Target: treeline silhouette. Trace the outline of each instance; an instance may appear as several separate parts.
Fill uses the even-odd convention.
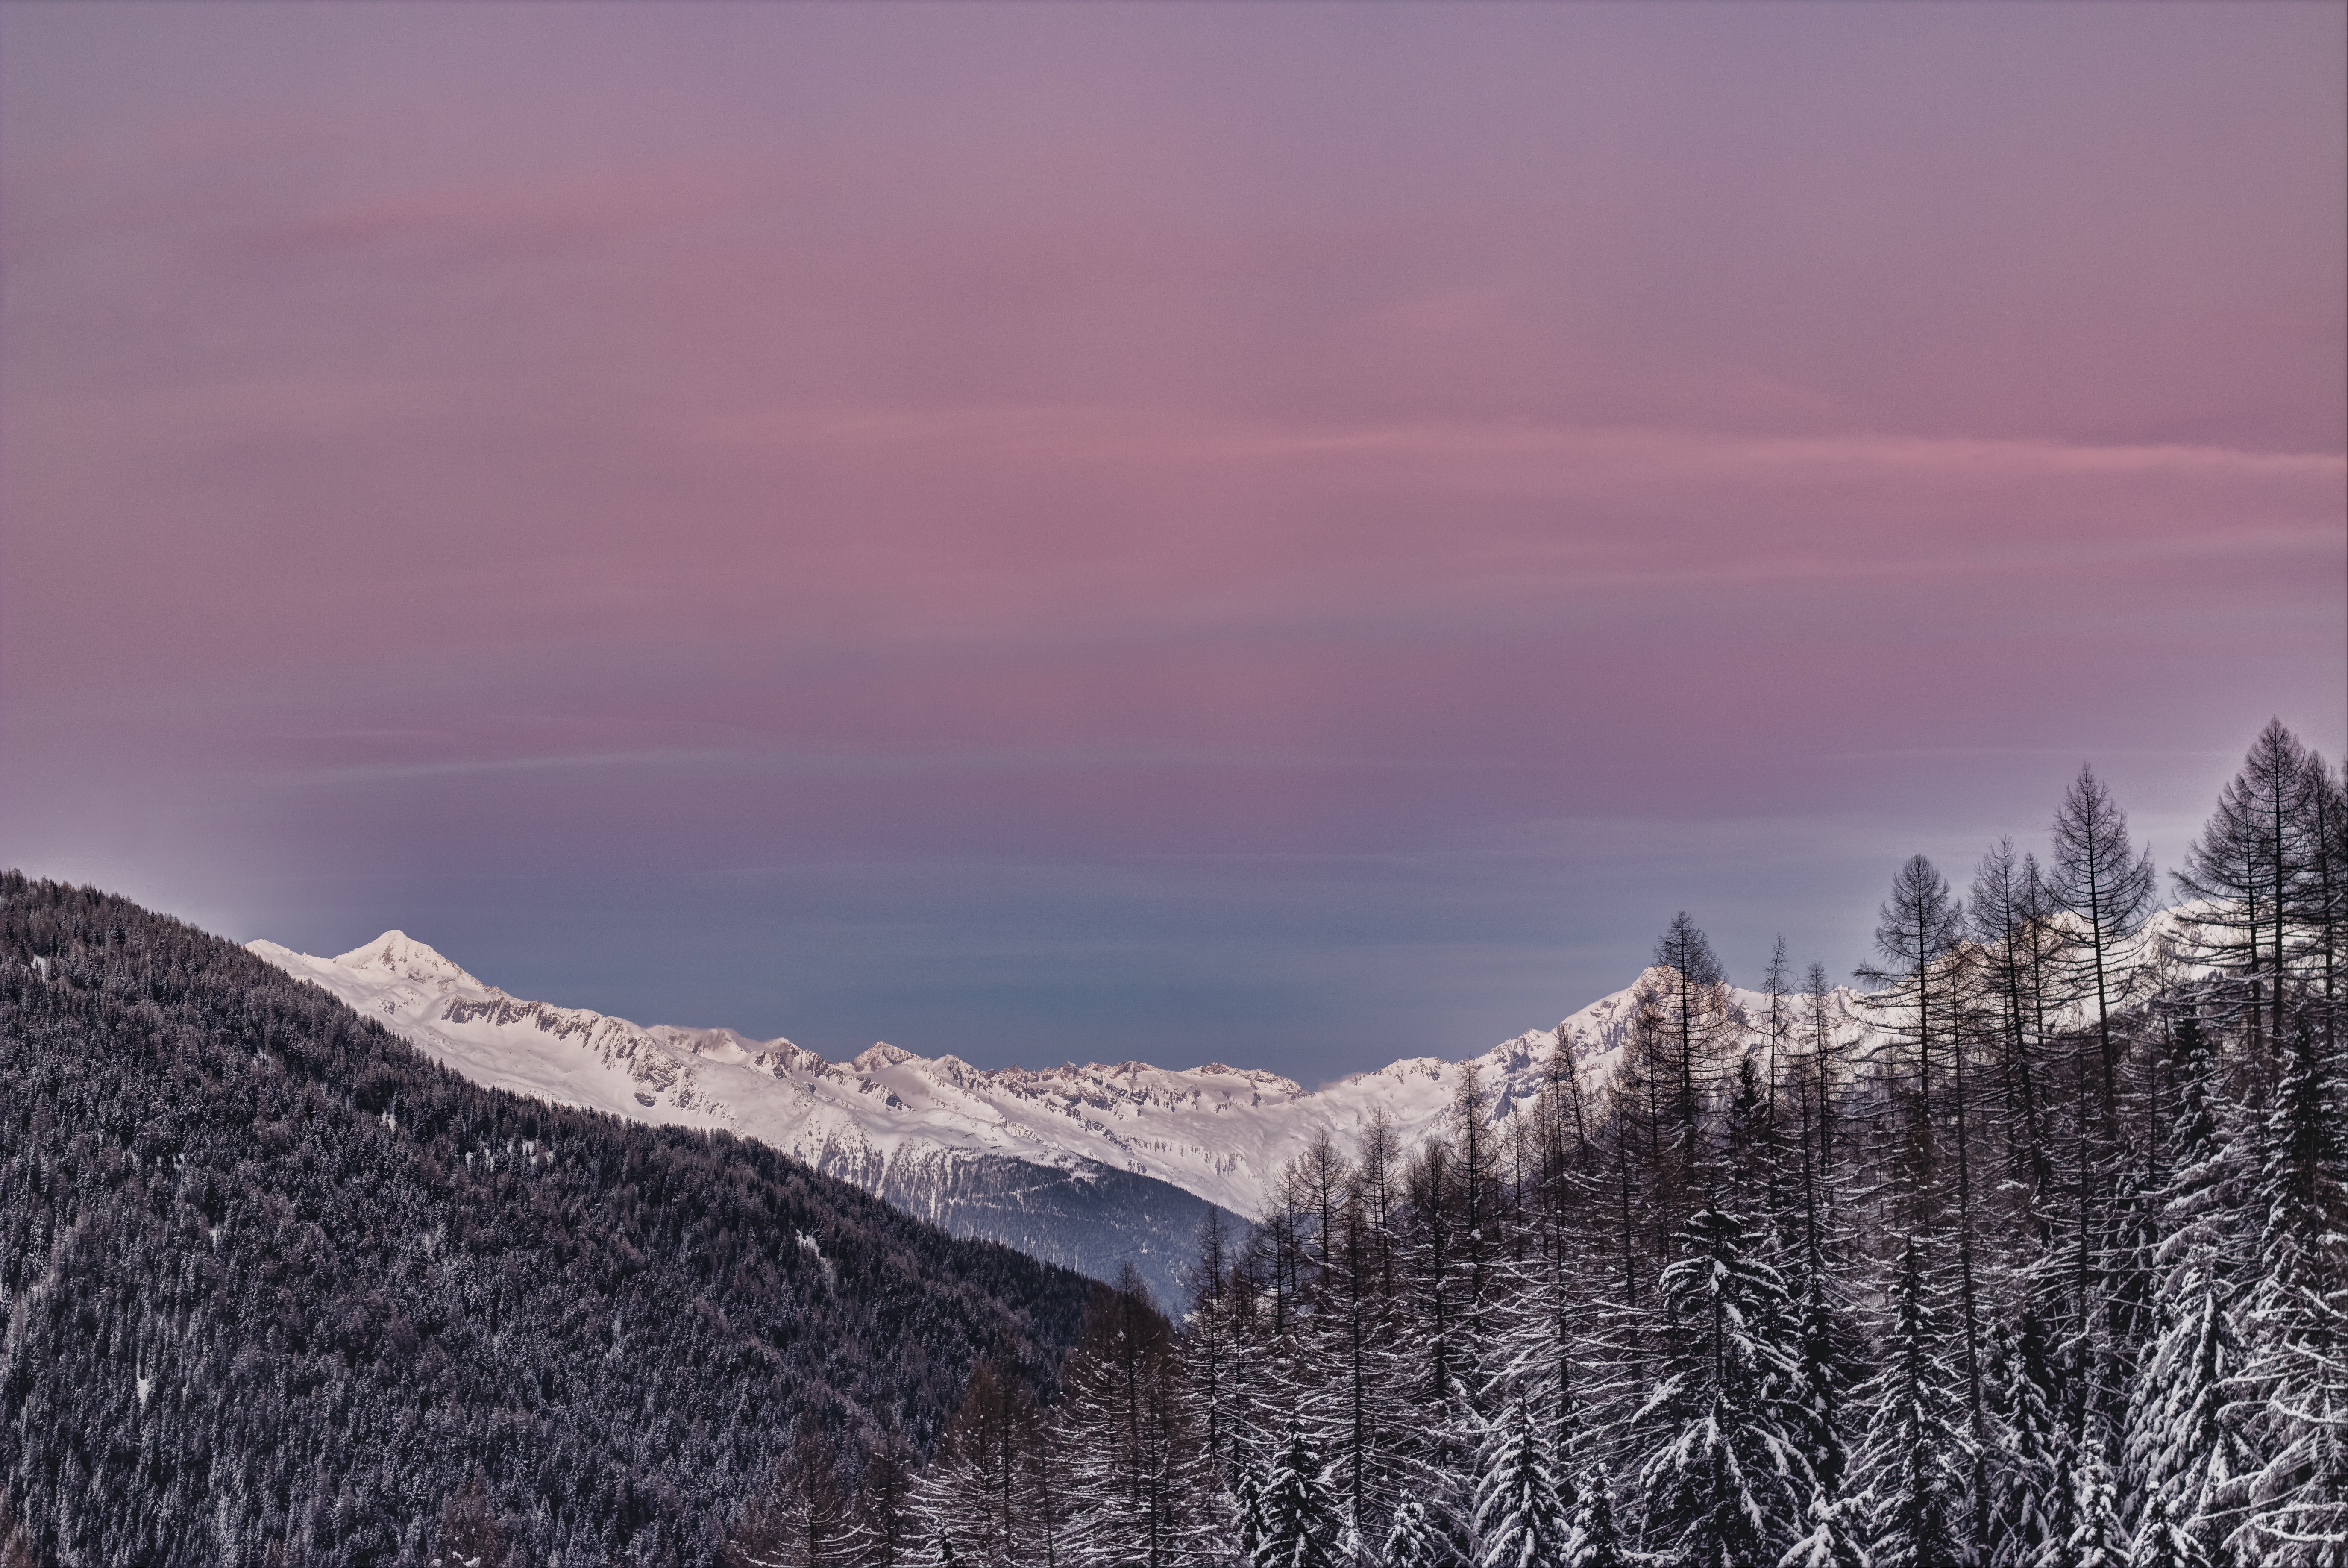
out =
[[[2174,874],[2180,907],[2157,913],[2157,873],[2103,783],[2084,769],[2059,806],[2044,856],[1993,845],[1962,895],[1921,855],[1894,878],[1862,1006],[1845,1008],[1818,965],[1797,978],[1780,944],[1754,1010],[1737,1006],[1704,934],[1683,914],[1662,937],[1620,1057],[1584,1061],[1560,1038],[1545,1091],[1498,1114],[1471,1075],[1445,1135],[1408,1150],[1375,1121],[1348,1147],[1325,1140],[1290,1167],[1276,1208],[1242,1241],[1210,1224],[1180,1326],[1098,1289],[1056,1397],[982,1366],[916,1501],[922,1560],[1027,1563],[2338,1564],[2348,1561],[2348,1072],[2342,1037],[2348,839],[2343,774],[2272,724]],[[780,1530],[754,1543],[772,1561],[824,1562],[836,1542]]]

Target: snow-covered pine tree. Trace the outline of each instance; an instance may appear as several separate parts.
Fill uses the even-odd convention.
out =
[[[1529,1200],[1521,1206],[1526,1222],[1509,1234],[1509,1256],[1494,1264],[1491,1362],[1484,1408],[1503,1411],[1519,1401],[1529,1406],[1555,1460],[1555,1474],[1570,1511],[1576,1503],[1573,1478],[1592,1456],[1584,1436],[1637,1401],[1621,1332],[1622,1262],[1612,1233],[1616,1216],[1600,1146],[1585,1134],[1580,1113],[1562,1102],[1573,1068],[1566,1042],[1560,1041],[1550,1084],[1527,1118],[1520,1112],[1509,1120],[1536,1123],[1539,1156],[1520,1175]]]
[[[2305,885],[2319,859],[2308,834],[2311,776],[2320,770],[2295,736],[2277,719],[2271,719],[2253,744],[2240,772],[2223,788],[2210,820],[2192,843],[2174,880],[2190,904],[2196,957],[2216,968],[2221,980],[2213,1002],[2248,1020],[2253,1052],[2281,1042],[2288,949],[2293,946],[2291,912],[2305,901]]]
[[[1367,1557],[1384,1539],[1397,1504],[1454,1444],[1446,1421],[1425,1418],[1428,1408],[1449,1409],[1453,1400],[1432,1398],[1439,1379],[1456,1388],[1476,1365],[1468,1313],[1477,1273],[1457,1245],[1465,1219],[1440,1205],[1464,1198],[1470,1161],[1455,1159],[1452,1140],[1437,1140],[1395,1181],[1396,1147],[1390,1125],[1380,1116],[1365,1129],[1353,1159],[1334,1162],[1343,1178],[1317,1222],[1315,1282],[1295,1336],[1300,1348],[1292,1382],[1274,1403],[1281,1421],[1296,1420],[1325,1460],[1343,1520],[1339,1545],[1352,1556]],[[1478,1126],[1475,1162],[1484,1170],[1484,1226],[1495,1258],[1482,1271],[1488,1300],[1501,1300],[1495,1275],[1507,1186],[1495,1158],[1502,1144],[1493,1129]]]
[[[1050,1424],[1050,1442],[1065,1459],[1062,1483],[1036,1501],[1051,1503],[1064,1522],[1065,1555],[1073,1560],[1160,1567],[1178,1557],[1191,1527],[1189,1506],[1195,1472],[1193,1441],[1177,1390],[1178,1373],[1171,1326],[1151,1307],[1138,1273],[1128,1261],[1117,1288],[1095,1287],[1078,1341],[1063,1372],[1063,1396]]]
[[[1900,1120],[1900,1158],[1893,1167],[1900,1224],[1915,1231],[1931,1226],[1941,1207],[1940,1134],[1947,1111],[1941,1101],[1956,1027],[1962,969],[1955,954],[1963,931],[1962,913],[1943,877],[1927,858],[1919,853],[1901,867],[1879,914],[1875,944],[1883,963],[1861,967],[1858,976],[1879,986],[1864,1001],[1889,1044],[1876,1055],[1877,1074]]]
[[[1035,1462],[1043,1426],[1023,1380],[1009,1367],[981,1365],[976,1367],[932,1465],[914,1491],[915,1515],[931,1538],[950,1541],[960,1560],[973,1563],[1011,1563],[1039,1560],[1045,1554],[1043,1532],[1045,1499],[1039,1484],[1045,1480]]]
[[[912,1532],[922,1543],[917,1562],[963,1561],[968,1543],[975,1537],[980,1541],[980,1561],[987,1561],[989,1546],[997,1561],[1000,1557],[1000,1534],[988,1516],[987,1488],[970,1455],[942,1441],[929,1466],[917,1479],[911,1492]]]
[[[2255,1465],[2228,1493],[2241,1521],[2228,1541],[2234,1552],[2266,1563],[2336,1565],[2348,1562],[2348,1128],[2343,1128],[2342,1063],[2319,1044],[2313,1019],[2303,1010],[2289,1030],[2289,1047],[2263,1132],[2263,1161],[2250,1206],[2263,1220],[2253,1284],[2241,1314],[2247,1426]]]
[[[1466,1390],[1484,1387],[1486,1377],[1463,1326],[1468,1291],[1467,1251],[1459,1244],[1462,1209],[1460,1164],[1448,1140],[1437,1136],[1426,1142],[1406,1168],[1394,1335],[1380,1357],[1382,1385],[1407,1402],[1411,1415],[1397,1426],[1393,1455],[1397,1482],[1425,1504],[1436,1527],[1452,1536],[1463,1535],[1483,1426]]]
[[[2041,907],[2043,886],[2034,858],[2018,855],[2011,839],[2002,839],[1983,857],[1977,869],[1967,909],[1968,934],[1982,960],[1981,985],[1997,1016],[1997,1045],[1993,1069],[2008,1179],[2021,1188],[2022,1210],[2044,1241],[2043,1210],[2054,1181],[2038,1055],[2044,1038],[2044,1016],[2037,982],[2054,941]]]
[[[1451,1150],[1444,1139],[1430,1139],[1409,1161],[1404,1175],[1406,1234],[1402,1239],[1404,1309],[1411,1321],[1412,1345],[1401,1348],[1413,1363],[1408,1378],[1423,1410],[1441,1408],[1462,1368],[1457,1282],[1461,1254],[1457,1244],[1456,1217],[1457,1183]]]
[[[2129,1560],[2139,1564],[2175,1563],[2184,1568],[2218,1562],[2221,1518],[2213,1510],[2244,1468],[2244,1454],[2225,1405],[2240,1371],[2240,1355],[2215,1260],[2206,1254],[2175,1266],[2184,1277],[2164,1294],[2164,1325],[2141,1369],[2132,1406],[2127,1460],[2137,1518]]]
[[[1657,941],[1652,964],[1665,972],[1657,989],[1669,1040],[1672,1067],[1670,1091],[1679,1103],[1677,1117],[1682,1123],[1693,1123],[1701,1108],[1717,1057],[1725,1019],[1725,974],[1707,938],[1684,910],[1680,911]]]
[[[786,1559],[815,1567],[846,1561],[851,1545],[852,1510],[850,1498],[842,1491],[836,1445],[812,1411],[801,1413],[790,1461],[796,1480],[784,1517],[791,1549]]]
[[[1747,1244],[1758,1255],[1776,1260],[1782,1243],[1778,1202],[1781,1193],[1774,1124],[1774,1095],[1754,1054],[1742,1055],[1729,1079],[1731,1086],[1723,1126],[1725,1181],[1720,1202],[1725,1211],[1748,1217],[1753,1232]]]
[[[1236,1436],[1233,1303],[1230,1276],[1231,1243],[1221,1208],[1210,1206],[1200,1231],[1200,1257],[1187,1277],[1191,1295],[1180,1345],[1183,1395],[1189,1418],[1199,1436],[1203,1460],[1213,1481],[1227,1488],[1235,1478],[1231,1470]]]
[[[1291,1424],[1282,1435],[1262,1485],[1257,1508],[1262,1522],[1251,1558],[1254,1568],[1299,1568],[1333,1562],[1340,1522],[1325,1465],[1301,1425]]]
[[[1458,1385],[1475,1393],[1481,1390],[1489,1327],[1488,1314],[1491,1261],[1498,1255],[1502,1220],[1499,1201],[1500,1150],[1488,1121],[1478,1067],[1473,1060],[1460,1065],[1460,1080],[1453,1099],[1450,1130],[1458,1209],[1454,1233],[1457,1250],[1456,1265],[1460,1280],[1458,1363],[1452,1375]]]
[[[2139,1519],[2130,1536],[2125,1561],[2129,1568],[2209,1568],[2213,1562],[2199,1534],[2175,1514],[2176,1501],[2166,1495],[2146,1501]]]
[[[1231,1464],[1239,1475],[1251,1476],[1258,1490],[1283,1421],[1294,1386],[1286,1378],[1275,1326],[1285,1315],[1275,1309],[1280,1294],[1272,1287],[1262,1252],[1250,1240],[1232,1270],[1232,1351],[1234,1421],[1231,1431]]]
[[[1653,1011],[1648,1048],[1654,1059],[1649,1074],[1654,1099],[1654,1213],[1663,1255],[1669,1255],[1669,1243],[1692,1213],[1709,1203],[1713,1172],[1706,1123],[1715,1085],[1728,1057],[1739,1044],[1737,1023],[1730,1008],[1726,974],[1704,934],[1684,910],[1676,913],[1654,948],[1653,965],[1660,972],[1645,1005]]]
[[[1840,1026],[1848,1021],[1838,1006],[1823,964],[1813,962],[1806,973],[1800,1015],[1803,1073],[1807,1092],[1814,1098],[1816,1162],[1818,1181],[1823,1184],[1844,1165],[1847,1154],[1837,1136],[1842,1097],[1850,1075],[1851,1047]]]
[[[1261,1561],[1266,1532],[1266,1522],[1262,1482],[1253,1465],[1243,1463],[1233,1489],[1234,1535],[1240,1563],[1252,1565]]]
[[[1775,1560],[1794,1537],[1815,1483],[1797,1438],[1801,1414],[1792,1397],[1797,1365],[1787,1294],[1777,1271],[1746,1253],[1741,1219],[1715,1209],[1694,1215],[1682,1240],[1685,1253],[1663,1274],[1659,1288],[1680,1335],[1668,1371],[1635,1420],[1653,1433],[1641,1470],[1641,1540],[1645,1549],[1675,1561],[1740,1563]]]
[[[877,1441],[867,1451],[857,1487],[851,1560],[885,1568],[911,1559],[919,1542],[912,1496],[917,1476],[915,1455],[893,1419],[885,1423]]]
[[[1570,1568],[1621,1568],[1629,1559],[1614,1514],[1612,1478],[1607,1467],[1601,1463],[1579,1488],[1581,1499],[1565,1560]]]
[[[1807,1531],[1779,1560],[1779,1568],[1870,1568],[1870,1560],[1863,1541],[1860,1500],[1830,1501],[1823,1488],[1815,1491],[1805,1522]]]
[[[1881,1369],[1861,1396],[1874,1418],[1861,1462],[1862,1481],[1872,1499],[1870,1556],[1888,1567],[1959,1563],[1970,1555],[1961,1536],[1967,1512],[1963,1492],[1970,1466],[1965,1439],[1960,1429],[1949,1337],[1928,1279],[1921,1242],[1912,1236],[1906,1241],[1893,1290]]]
[[[1496,1268],[1495,1349],[1498,1366],[1488,1404],[1501,1410],[1520,1405],[1530,1410],[1556,1462],[1556,1472],[1569,1511],[1574,1504],[1571,1468],[1581,1456],[1582,1430],[1593,1399],[1603,1407],[1619,1401],[1624,1393],[1611,1376],[1618,1360],[1593,1322],[1584,1283],[1592,1276],[1602,1279],[1607,1261],[1603,1256],[1586,1266],[1577,1239],[1560,1227],[1540,1237],[1541,1251]]]
[[[1791,1242],[1790,1220],[1796,1210],[1792,1184],[1794,1159],[1785,1144],[1789,1127],[1787,1090],[1794,1050],[1797,1005],[1787,944],[1781,934],[1776,938],[1763,981],[1766,1005],[1759,1023],[1762,1050],[1763,1107],[1757,1125],[1758,1167],[1765,1189],[1758,1206],[1771,1228],[1766,1252],[1773,1261],[1781,1261]]]
[[[1842,1502],[1850,1465],[1844,1429],[1847,1393],[1859,1379],[1855,1356],[1857,1334],[1831,1294],[1834,1287],[1823,1268],[1811,1268],[1799,1312],[1796,1367],[1789,1385],[1786,1425],[1810,1472],[1813,1492],[1806,1516],[1816,1522],[1820,1506],[1837,1510]]]
[[[1530,1568],[1565,1562],[1572,1533],[1573,1499],[1560,1483],[1554,1456],[1528,1402],[1520,1398],[1494,1430],[1487,1464],[1476,1495],[1474,1524],[1479,1545],[1478,1562],[1492,1568]]]
[[[1410,1344],[1416,1336],[1408,1182],[1397,1177],[1403,1150],[1383,1111],[1375,1114],[1359,1137],[1354,1166],[1355,1185],[1349,1198],[1350,1254],[1345,1332],[1345,1377],[1360,1378],[1359,1396],[1347,1401],[1347,1415],[1360,1415],[1363,1465],[1357,1493],[1351,1476],[1344,1477],[1351,1528],[1373,1549],[1382,1538],[1400,1501],[1427,1491],[1425,1466],[1431,1457],[1418,1394],[1423,1368]]]
[[[2299,959],[2309,1004],[2320,1009],[2322,1040],[2334,1051],[2348,1044],[2348,758],[2335,769],[2311,753],[2307,807],[2313,862],[2294,912],[2304,935]]]
[[[2062,1523],[2071,1506],[2065,1491],[2072,1474],[2072,1443],[2062,1419],[2051,1365],[2047,1333],[2036,1313],[2024,1305],[2016,1317],[1995,1325],[1986,1367],[1992,1451],[1985,1468],[1990,1496],[1982,1511],[1987,1537],[1982,1543],[1986,1562],[2007,1568],[2040,1563],[2065,1537]]]
[[[1452,1542],[1436,1529],[1423,1502],[1408,1498],[1396,1507],[1381,1558],[1386,1568],[1433,1568],[1456,1563],[1456,1551]]]
[[[2126,814],[2089,768],[2084,766],[2062,801],[2054,822],[2051,887],[2059,908],[2069,917],[2071,942],[2067,963],[2072,989],[2087,1004],[2100,1058],[2101,1112],[2106,1140],[2116,1140],[2117,1078],[2122,1039],[2114,1028],[2114,1014],[2132,996],[2143,954],[2138,937],[2157,885],[2148,847],[2139,853],[2131,843]]]
[[[811,1568],[850,1563],[860,1543],[848,1499],[841,1492],[833,1445],[812,1412],[802,1412],[789,1454],[776,1464],[767,1495],[738,1519],[720,1554],[725,1562],[740,1564],[805,1564]],[[477,1551],[470,1557],[499,1556],[501,1547],[484,1553]]]
[[[1864,1337],[1851,1314],[1848,1267],[1849,1223],[1842,1199],[1849,1186],[1847,1162],[1830,1131],[1839,1118],[1847,1068],[1835,1036],[1830,994],[1823,966],[1813,963],[1807,976],[1802,1019],[1803,1046],[1795,1072],[1800,1142],[1798,1215],[1787,1223],[1799,1232],[1793,1277],[1800,1283],[1797,1369],[1790,1394],[1788,1420],[1818,1486],[1830,1505],[1842,1499],[1850,1467],[1846,1434],[1847,1401],[1863,1374]]]
[[[1520,1174],[1526,1216],[1514,1257],[1501,1264],[1504,1274],[1496,1316],[1495,1365],[1499,1368],[1495,1407],[1529,1392],[1562,1463],[1569,1462],[1583,1417],[1591,1369],[1591,1288],[1607,1279],[1610,1261],[1601,1239],[1604,1215],[1592,1211],[1603,1193],[1575,1055],[1579,1041],[1560,1024],[1552,1040],[1546,1085],[1530,1108],[1533,1161]]]
[[[1387,1326],[1377,1295],[1373,1241],[1357,1181],[1349,1179],[1347,1191],[1332,1221],[1335,1234],[1328,1250],[1323,1297],[1316,1320],[1322,1361],[1333,1388],[1325,1408],[1334,1479],[1348,1533],[1358,1542],[1366,1541],[1372,1520],[1383,1517],[1388,1499],[1387,1400],[1376,1373],[1377,1346]]]
[[[1292,1162],[1273,1187],[1272,1208],[1249,1235],[1244,1248],[1248,1271],[1262,1284],[1257,1295],[1262,1310],[1256,1337],[1260,1357],[1252,1392],[1261,1412],[1260,1424],[1272,1430],[1296,1418],[1301,1406],[1319,1398],[1323,1370],[1313,1354],[1312,1327],[1320,1281],[1313,1243],[1318,1228],[1313,1184],[1297,1162]]]
[[[1620,1345],[1620,1375],[1643,1400],[1649,1370],[1645,1356],[1645,1317],[1653,1306],[1652,1291],[1644,1288],[1650,1266],[1656,1121],[1653,1062],[1643,1047],[1652,1042],[1653,1012],[1643,997],[1634,999],[1633,1036],[1603,1094],[1605,1109],[1593,1144],[1599,1169],[1598,1236],[1605,1252],[1601,1306]]]
[[[2120,1568],[2127,1556],[2127,1534],[2121,1524],[2114,1480],[2106,1458],[2104,1435],[2099,1431],[2081,1446],[2079,1461],[2075,1470],[2073,1503],[2069,1513],[2074,1524],[2063,1548],[2062,1561],[2072,1568]]]
[[[2241,1158],[2250,1141],[2220,1123],[2215,1057],[2197,1008],[2188,1005],[2172,1025],[2171,1076],[2178,1101],[2169,1144],[2172,1171],[2161,1198],[2161,1238],[2152,1253],[2154,1337],[2139,1360],[2123,1439],[2121,1481],[2136,1520],[2130,1555],[2137,1563],[2212,1563],[2223,1532],[2210,1510],[2244,1468],[2245,1456],[2227,1407],[2242,1367],[2230,1305],[2241,1264]]]

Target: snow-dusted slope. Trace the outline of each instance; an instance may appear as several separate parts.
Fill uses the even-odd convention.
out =
[[[1270,1072],[1211,1064],[1178,1071],[1137,1062],[980,1070],[949,1055],[929,1059],[881,1043],[847,1062],[830,1063],[785,1039],[754,1041],[732,1030],[651,1026],[515,997],[479,980],[427,946],[395,931],[340,957],[322,960],[259,941],[250,950],[297,977],[314,981],[476,1082],[652,1122],[723,1129],[759,1140],[900,1202],[941,1181],[939,1157],[1011,1159],[1078,1174],[1103,1166],[1155,1179],[1249,1217],[1262,1215],[1282,1169],[1325,1131],[1347,1148],[1377,1110],[1385,1110],[1406,1149],[1437,1128],[1449,1112],[1467,1064],[1417,1057],[1313,1089]],[[1556,1032],[1535,1029],[1477,1057],[1487,1116],[1497,1120],[1545,1086]],[[1589,1082],[1603,1081],[1626,1037],[1633,986],[1587,1006],[1560,1023]],[[1766,998],[1739,990],[1732,1003],[1757,1019]]]

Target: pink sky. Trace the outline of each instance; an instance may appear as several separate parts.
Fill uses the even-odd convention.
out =
[[[510,988],[675,1022],[730,1022],[839,1052],[880,1038],[980,1059],[1222,1056],[1320,1076],[1421,1050],[1474,1050],[1625,980],[1672,910],[1691,910],[1750,982],[1771,936],[1848,970],[1897,859],[1922,848],[1961,877],[1988,836],[2034,835],[2080,759],[2106,771],[2168,862],[2270,713],[2330,753],[2348,740],[2348,539],[2343,539],[2343,25],[2336,5],[245,6],[199,4],[2,10],[0,859],[142,895],[228,931],[330,952],[399,924]]]

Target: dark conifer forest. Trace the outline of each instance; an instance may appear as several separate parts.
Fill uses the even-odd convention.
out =
[[[0,1265],[9,1326],[0,1358],[2,1534],[17,1560],[1384,1564],[2348,1564],[2348,1057],[2343,1050],[2348,803],[2343,773],[2271,724],[2175,868],[2157,868],[2103,781],[2083,769],[2038,847],[1995,843],[1958,881],[1921,855],[1895,870],[1859,995],[1778,949],[1749,1006],[1688,915],[1661,935],[1623,1047],[1594,1057],[1561,1037],[1539,1096],[1506,1104],[1468,1074],[1445,1134],[1406,1148],[1381,1120],[1292,1162],[1274,1209],[1242,1234],[1210,1212],[1179,1323],[1122,1291],[929,1230],[756,1145],[621,1125],[467,1086],[347,1010],[215,939],[95,892],[12,879],[2,884]]]
[[[981,1360],[1047,1389],[1091,1288],[1082,1278],[993,1243],[960,1242],[755,1143],[623,1123],[471,1086],[334,1000],[221,940],[110,896],[10,874],[0,883],[0,1559],[69,1563],[668,1562],[721,1557],[738,1522],[793,1480],[792,1455],[819,1444],[862,1480],[926,1457]]]

